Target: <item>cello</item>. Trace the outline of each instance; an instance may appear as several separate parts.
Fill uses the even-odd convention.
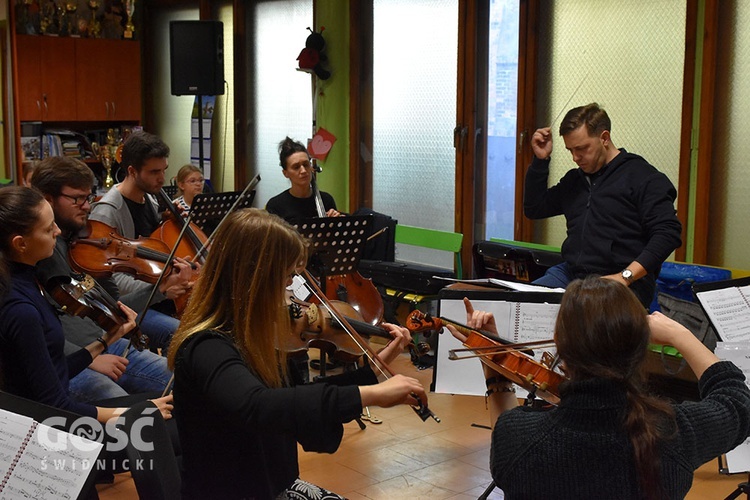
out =
[[[384,314],[384,304],[379,292],[373,284],[371,279],[363,277],[357,270],[345,274],[329,275],[325,277],[325,284],[324,288],[326,297],[332,300],[337,300],[348,303],[361,315],[364,321],[374,326],[382,322]],[[314,196],[316,209],[318,217],[327,217],[324,205],[317,183],[317,173],[322,171],[313,157],[312,162],[312,172],[310,185]]]

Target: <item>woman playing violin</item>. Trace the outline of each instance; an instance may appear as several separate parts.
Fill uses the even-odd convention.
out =
[[[104,349],[104,344],[112,344],[134,327],[136,313],[121,304],[128,319],[116,332],[102,334],[102,341],[95,341],[68,356],[62,351],[65,339],[55,308],[48,303],[35,276],[35,264],[52,255],[60,231],[55,222],[52,207],[35,189],[10,187],[0,190],[0,267],[0,362],[4,390],[19,396],[106,422],[122,413],[126,408],[103,407],[74,401],[68,393],[69,378],[84,370]],[[171,396],[153,400],[165,418],[171,418]]]
[[[730,362],[720,360],[683,326],[658,312],[649,316],[632,291],[616,281],[594,277],[570,283],[563,297],[555,327],[554,340],[569,381],[560,386],[561,402],[557,408],[543,412],[524,407],[503,412],[496,421],[493,432],[490,466],[495,484],[504,490],[506,498],[625,498],[630,499],[683,498],[690,488],[694,470],[704,463],[732,449],[745,440],[750,432],[750,394],[743,373]],[[679,350],[699,380],[701,402],[673,404],[650,395],[646,389],[641,369],[649,342],[674,346]],[[502,397],[503,392],[492,392],[491,385],[489,399]],[[492,379],[502,374],[490,373]]]
[[[312,165],[308,151],[303,144],[288,137],[279,143],[279,156],[283,174],[291,183],[291,187],[269,200],[266,206],[268,212],[279,216],[288,221],[296,219],[312,218],[318,216],[316,208],[315,195],[311,182],[314,174]],[[334,199],[329,193],[320,191],[325,211],[327,216],[339,216]]]
[[[190,301],[170,347],[169,362],[175,373],[174,393],[176,404],[175,416],[183,451],[183,495],[187,498],[288,498],[320,498],[318,488],[298,480],[297,442],[307,450],[333,453],[342,440],[343,424],[359,416],[364,405],[390,406],[417,403],[415,396],[425,401],[425,391],[417,380],[399,375],[379,384],[370,366],[325,379],[326,383],[294,385],[296,379],[282,349],[292,340],[289,312],[284,305],[285,289],[296,269],[305,263],[306,246],[301,236],[290,226],[277,217],[255,208],[233,212],[219,229],[194,291],[202,300]],[[400,353],[409,340],[409,332],[403,328],[388,325],[394,340],[379,353],[386,364]],[[322,498],[340,498],[335,495]]]

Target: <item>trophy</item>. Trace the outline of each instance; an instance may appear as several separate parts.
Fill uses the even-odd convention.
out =
[[[107,189],[111,188],[114,184],[114,180],[111,174],[113,164],[116,159],[116,152],[118,148],[116,144],[114,129],[109,128],[107,135],[107,144],[100,146],[95,142],[91,145],[94,153],[101,162],[105,170],[106,174],[104,181],[104,187]]]
[[[89,25],[88,33],[91,38],[99,38],[101,35],[101,24],[97,18],[97,12],[100,5],[100,0],[88,0],[88,6],[91,12],[91,19]]]
[[[78,5],[73,1],[69,1],[65,3],[65,10],[67,14],[67,32],[69,36],[75,36],[79,35],[79,31],[78,26],[76,13]]]
[[[135,31],[135,27],[132,18],[134,13],[135,7],[135,0],[125,0],[125,10],[128,17],[126,25],[126,28],[124,32],[123,37],[127,39],[132,39]]]

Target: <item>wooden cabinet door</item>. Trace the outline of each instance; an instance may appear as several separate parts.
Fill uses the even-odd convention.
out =
[[[28,35],[16,35],[17,58],[16,65],[18,76],[18,87],[16,96],[20,121],[42,121],[42,88],[40,55],[41,45],[41,37]]]
[[[47,121],[71,121],[77,119],[76,107],[76,57],[74,39],[62,37],[49,37],[41,36],[41,49],[40,54],[41,70],[43,119]]]
[[[114,120],[129,121],[140,121],[142,101],[141,92],[141,65],[140,42],[120,42],[119,54],[120,64],[114,85],[115,93],[114,97],[115,109],[113,115]]]
[[[97,39],[76,39],[76,59],[75,63],[79,81],[76,90],[76,101],[78,105],[78,120],[85,121],[104,121],[111,120],[111,104],[113,93],[113,73],[117,72],[119,67],[117,48],[112,44],[113,40]]]

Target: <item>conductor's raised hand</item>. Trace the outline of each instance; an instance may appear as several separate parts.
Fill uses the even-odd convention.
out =
[[[369,406],[391,407],[400,404],[416,405],[420,404],[427,405],[427,395],[422,385],[417,379],[398,374],[385,381],[375,385],[359,386],[362,407]],[[418,402],[414,396],[418,396],[419,400]]]
[[[531,141],[532,150],[535,156],[540,159],[548,159],[552,153],[553,145],[551,130],[549,127],[544,127],[536,130],[532,136]]]

